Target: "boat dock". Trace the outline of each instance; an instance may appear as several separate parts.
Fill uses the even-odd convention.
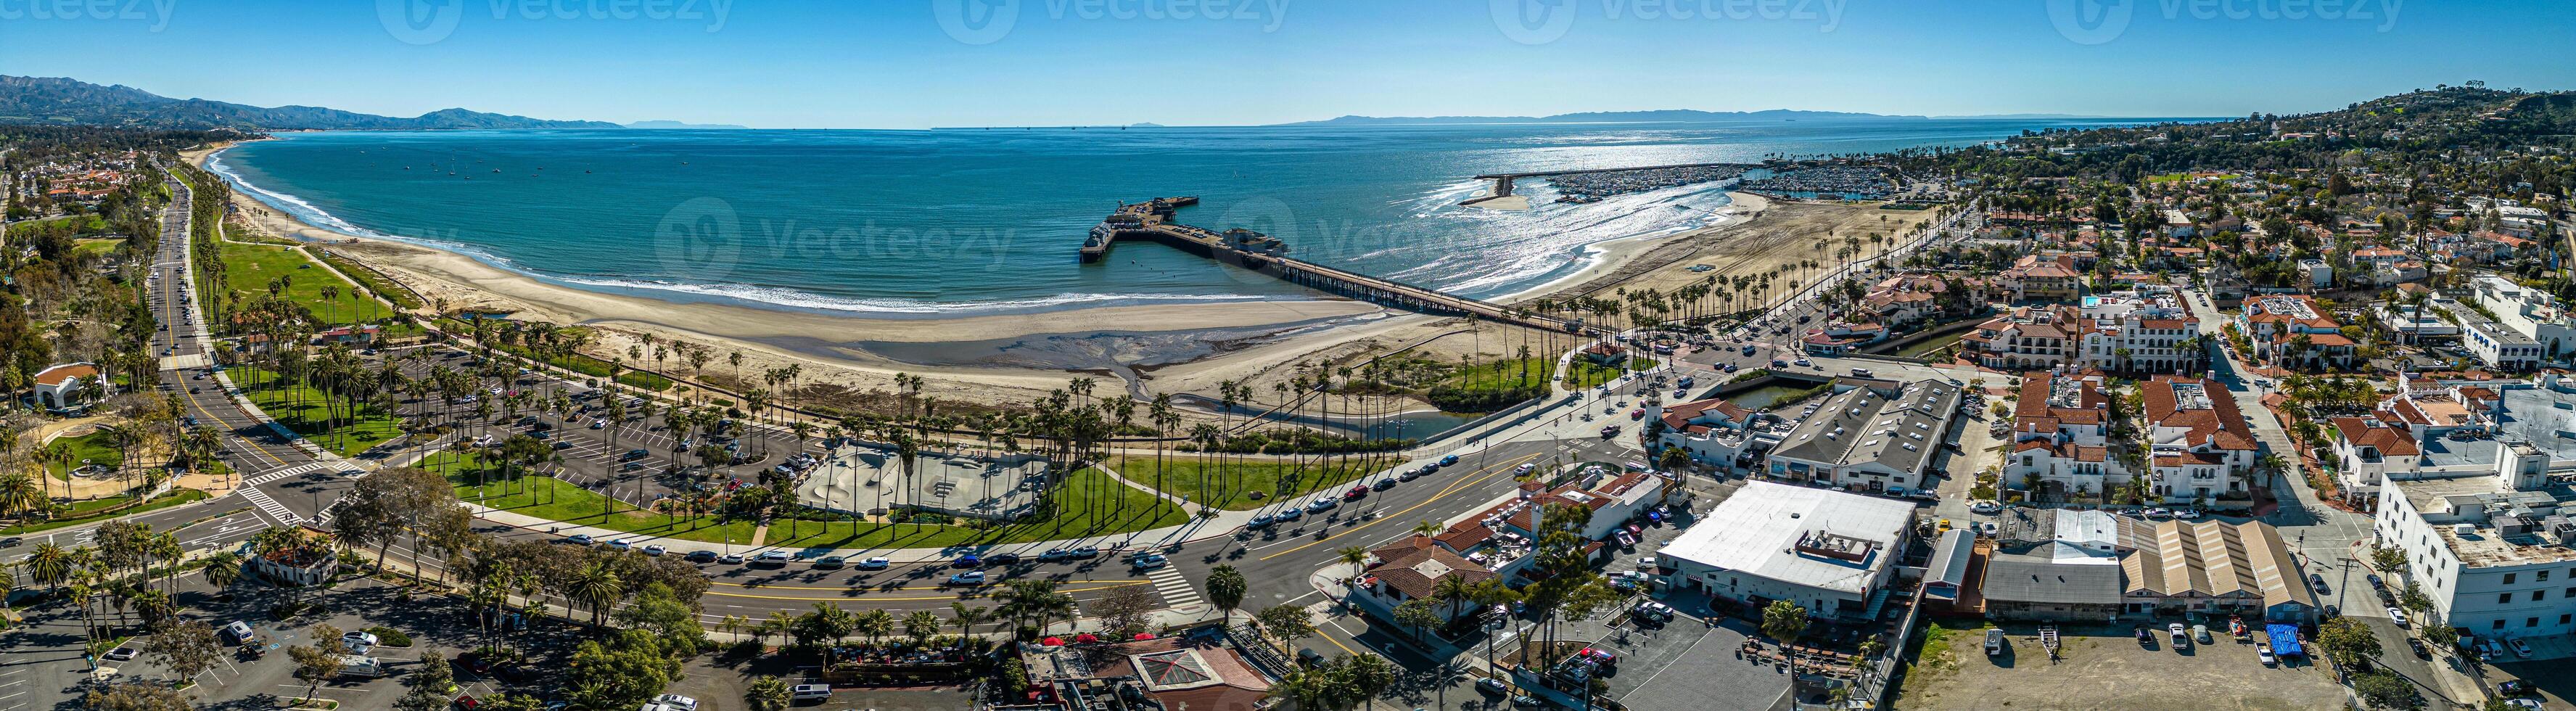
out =
[[[1580,333],[1600,333],[1577,319],[1564,319],[1523,312],[1512,307],[1454,295],[1385,278],[1365,275],[1287,257],[1289,246],[1278,239],[1251,230],[1231,229],[1220,232],[1179,223],[1172,218],[1176,209],[1197,204],[1196,196],[1156,198],[1142,203],[1125,204],[1093,228],[1080,249],[1081,262],[1099,262],[1121,240],[1142,240],[1155,242],[1228,265],[1263,273],[1302,286],[1374,303],[1430,314],[1474,317],[1484,320],[1546,330]]]

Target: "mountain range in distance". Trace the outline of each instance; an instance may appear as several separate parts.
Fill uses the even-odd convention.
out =
[[[2083,119],[2097,119],[2110,117],[2057,114],[2009,114],[1958,116],[1889,115],[1868,113],[1779,109],[1752,111],[1710,111],[1683,109],[1660,110],[1584,112],[1539,116],[1477,116],[1381,117],[1349,115],[1323,120],[1275,124],[1281,126],[1480,124],[1627,123],[1734,123],[1788,121],[1875,121]]]
[[[747,126],[652,120],[623,124],[582,120],[552,120],[451,108],[407,118],[375,115],[314,106],[263,107],[197,98],[173,99],[128,86],[95,84],[68,78],[0,76],[0,123],[69,124],[175,129],[299,130],[580,129],[740,130]],[[1270,126],[1372,126],[1456,124],[1641,123],[1740,123],[1802,121],[1919,121],[1973,119],[2098,119],[2110,117],[2034,113],[1939,117],[1808,110],[1715,111],[1670,109],[1662,110],[1580,112],[1540,116],[1472,116],[1382,117],[1351,115],[1322,120],[1274,124]],[[1162,128],[1158,123],[1135,123],[1097,128]]]
[[[99,85],[67,78],[0,76],[0,123],[75,124],[177,129],[299,130],[304,129],[375,129],[379,130],[621,128],[618,124],[594,121],[561,121],[473,111],[460,108],[443,109],[408,118],[381,116],[313,106],[260,107],[205,99],[173,99],[124,85]]]

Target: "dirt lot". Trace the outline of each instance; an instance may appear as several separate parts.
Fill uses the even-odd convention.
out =
[[[2035,634],[2035,625],[2003,624],[2013,651],[1990,659],[1982,649],[1984,623],[1954,623],[1930,628],[1921,654],[1904,680],[1894,708],[1905,710],[2079,709],[2302,710],[2343,708],[2345,696],[2324,667],[2303,665],[2268,668],[2259,665],[2251,644],[2239,644],[2222,634],[2211,644],[2178,652],[2165,640],[2145,649],[2127,635],[2128,627],[2061,628],[2065,635],[2061,661],[2051,665]]]

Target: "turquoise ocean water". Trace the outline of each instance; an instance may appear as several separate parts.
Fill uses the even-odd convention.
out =
[[[718,300],[765,307],[884,317],[928,317],[1101,305],[1307,297],[1311,293],[1154,245],[1123,246],[1100,264],[1078,264],[1075,250],[1089,227],[1123,201],[1196,194],[1204,203],[1179,213],[1183,222],[1218,229],[1243,226],[1284,238],[1299,258],[1486,298],[1527,290],[1581,269],[1588,244],[1622,237],[1673,232],[1704,224],[1725,201],[1720,185],[1685,186],[1581,205],[1555,204],[1544,182],[1522,182],[1536,209],[1509,213],[1456,206],[1488,187],[1470,176],[1484,173],[1762,159],[1767,156],[1854,153],[1992,141],[2027,130],[2128,121],[1931,120],[1814,123],[931,130],[305,132],[228,149],[211,164],[249,194],[317,224],[356,234],[390,236],[459,251],[495,265],[570,286],[685,301]]]

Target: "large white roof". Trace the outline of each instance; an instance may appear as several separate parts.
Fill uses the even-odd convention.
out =
[[[1907,502],[1821,489],[1754,480],[1735,492],[1702,520],[1661,549],[1659,555],[1805,586],[1862,593],[1873,572],[1886,567],[1904,530],[1910,525],[1916,507]],[[1877,543],[1871,555],[1859,562],[1796,552],[1795,547],[1802,535],[1819,531]]]

